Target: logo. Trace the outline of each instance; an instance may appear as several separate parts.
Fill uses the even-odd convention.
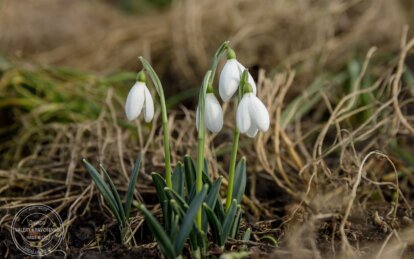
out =
[[[58,248],[63,239],[62,220],[57,212],[47,205],[42,205],[33,205],[27,206],[18,211],[13,220],[11,227],[11,236],[17,248],[25,254],[32,256],[42,256],[50,254]]]

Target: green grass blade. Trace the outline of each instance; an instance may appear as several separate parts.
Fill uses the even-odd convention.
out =
[[[120,215],[118,210],[117,209],[116,203],[112,193],[110,189],[96,169],[85,159],[82,160],[83,164],[84,162],[85,167],[91,176],[95,184],[107,203],[111,210],[114,214],[118,221],[121,226],[123,222]]]
[[[182,221],[182,224],[179,232],[175,240],[175,250],[176,254],[180,254],[184,246],[185,241],[193,228],[195,221],[196,215],[204,200],[207,192],[207,186],[204,186],[201,192],[198,193],[195,197],[190,204],[188,209]]]
[[[144,205],[141,204],[139,207],[140,211],[143,213],[145,220],[154,236],[157,241],[157,243],[159,246],[164,255],[168,258],[175,258],[179,253],[175,254],[174,247],[171,241],[161,225],[151,213],[146,209]]]
[[[115,186],[107,171],[103,165],[103,164],[100,163],[99,165],[103,172],[108,182],[113,194],[115,202],[116,202],[117,209],[120,214],[121,218],[123,221],[123,226],[125,226],[127,221],[127,217],[126,217],[118,191],[117,191]]]
[[[204,203],[203,206],[206,216],[212,232],[214,242],[220,246],[220,247],[224,245],[224,241],[222,233],[222,226],[220,222],[215,214],[208,205],[207,203]]]
[[[125,207],[124,207],[126,219],[128,220],[130,215],[132,201],[134,192],[140,169],[141,161],[142,157],[139,157],[136,161],[133,169],[131,175],[130,181],[129,183],[127,192],[126,197]]]
[[[232,197],[236,199],[239,205],[241,203],[243,195],[245,191],[246,183],[246,159],[243,157],[239,162],[236,167],[235,172],[235,177],[233,195]]]

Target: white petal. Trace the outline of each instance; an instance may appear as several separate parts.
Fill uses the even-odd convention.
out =
[[[252,86],[253,92],[256,96],[257,89],[256,91],[256,84],[252,76],[251,75],[249,71],[248,74],[248,83]],[[242,64],[237,61],[240,72],[241,70],[240,75],[244,72],[245,68],[246,69]]]
[[[255,124],[251,124],[251,126],[250,127],[246,133],[246,135],[250,137],[250,138],[254,138],[257,134],[258,133],[258,129]]]
[[[199,106],[197,106],[196,111],[196,128],[198,132],[199,129]]]
[[[127,98],[125,106],[125,110],[128,120],[131,121],[137,118],[141,112],[144,102],[144,90],[145,84],[141,82],[136,82],[129,92]]]
[[[251,125],[251,121],[250,114],[248,109],[249,105],[249,102],[248,95],[251,95],[251,93],[249,94],[244,95],[238,106],[236,116],[236,121],[237,127],[241,133],[245,133],[249,129]]]
[[[144,104],[144,119],[146,122],[150,122],[152,119],[154,115],[154,105],[152,97],[150,92],[146,86],[144,86],[145,101]]]
[[[206,128],[210,130],[211,132],[216,133],[220,131],[222,129],[223,125],[223,112],[220,104],[216,98],[213,93],[209,93],[206,95],[205,102],[205,111],[204,115],[205,123]]]
[[[240,79],[240,74],[238,66],[238,62],[234,59],[229,59],[231,60],[227,60],[226,64],[224,66],[220,75],[219,84],[219,89],[220,97],[221,97],[223,101],[228,101],[235,93],[237,91]]]
[[[260,130],[264,132],[265,131],[267,131],[270,125],[269,113],[268,112],[265,106],[261,101],[261,100],[254,95],[249,95],[249,112],[252,119],[253,124]]]

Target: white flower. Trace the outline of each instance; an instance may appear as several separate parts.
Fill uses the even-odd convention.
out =
[[[228,101],[236,92],[239,86],[240,80],[242,74],[245,69],[245,67],[241,64],[234,58],[228,59],[221,72],[219,82],[219,92],[221,97],[224,102]],[[252,86],[254,95],[256,93],[256,85],[253,78],[249,72],[248,77],[248,83]]]
[[[213,93],[207,93],[205,99],[205,104],[204,119],[205,127],[212,132],[215,133],[219,132],[222,129],[223,125],[223,112],[220,104],[217,99]],[[198,131],[199,125],[199,107],[197,107],[196,114],[196,125]]]
[[[125,110],[128,120],[131,121],[137,118],[140,114],[143,109],[144,117],[146,122],[150,122],[154,115],[154,105],[153,100],[149,91],[145,83],[138,80],[133,86],[129,92],[127,98],[125,106]]]
[[[270,125],[270,121],[268,112],[264,104],[257,98],[253,92],[245,94],[238,105],[236,117],[237,126],[241,134],[242,133],[246,133],[250,137],[255,137],[258,131],[259,130],[263,132],[267,131]]]

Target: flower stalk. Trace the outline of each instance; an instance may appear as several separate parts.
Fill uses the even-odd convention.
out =
[[[168,120],[167,111],[164,93],[162,85],[160,80],[156,73],[151,66],[147,60],[140,55],[139,59],[148,73],[155,87],[160,100],[161,108],[162,121],[163,135],[164,153],[165,161],[165,173],[166,183],[169,188],[172,188],[171,170],[170,149],[169,131],[168,124]]]
[[[199,119],[198,124],[199,122],[198,129],[198,138],[197,157],[196,180],[196,192],[198,193],[202,191],[203,185],[202,176],[202,172],[204,164],[204,158],[205,136],[205,122],[204,118],[205,106],[205,98],[209,84],[212,72],[210,69],[206,74],[203,81],[200,91],[199,98],[199,106],[198,113]],[[202,208],[200,208],[197,213],[197,219],[196,217],[197,226],[201,231],[202,227]]]
[[[234,174],[236,165],[238,146],[240,135],[240,133],[237,127],[235,127],[234,130],[233,138],[233,142],[231,152],[230,164],[229,171],[229,175],[227,193],[225,210],[228,211],[231,205],[233,199],[234,179]],[[242,97],[244,93],[244,87],[248,80],[248,76],[249,74],[247,69],[245,69],[242,74],[238,91],[238,103],[240,102]]]

